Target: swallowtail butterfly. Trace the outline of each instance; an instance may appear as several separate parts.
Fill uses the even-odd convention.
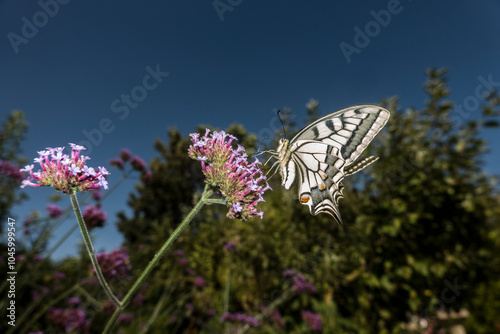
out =
[[[298,190],[299,201],[303,204],[309,206],[312,216],[322,212],[331,214],[341,227],[342,222],[338,206],[338,202],[342,195],[343,186],[341,182],[346,176],[356,173],[375,161],[376,157],[370,157],[358,162],[356,160],[387,122],[390,116],[390,111],[375,105],[357,105],[340,110],[320,118],[297,133],[291,140],[281,139],[276,152],[270,152],[277,159],[277,163],[282,179],[282,184],[288,191],[291,187],[298,174],[299,181]]]

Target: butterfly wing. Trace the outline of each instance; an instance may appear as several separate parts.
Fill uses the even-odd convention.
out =
[[[344,168],[354,163],[375,136],[383,127],[389,118],[390,114],[386,109],[372,105],[360,105],[347,108],[322,117],[303,129],[287,143],[284,148],[287,152],[280,155],[281,160],[280,167],[283,183],[286,189],[290,188],[297,174],[299,174],[299,199],[302,204],[309,206],[311,214],[315,215],[322,212],[332,215],[341,226],[342,222],[337,203],[342,196],[342,180],[345,176]]]
[[[341,226],[342,224],[340,213],[337,204],[342,195],[342,186],[341,181],[344,177],[344,171],[345,161],[340,158],[340,153],[338,148],[317,141],[305,140],[296,141],[292,146],[293,152],[291,156],[291,162],[296,166],[300,181],[299,188],[299,199],[302,204],[309,206],[312,216],[322,212],[332,215]]]
[[[390,115],[389,111],[381,107],[373,105],[359,105],[350,107],[341,110],[325,116],[317,120],[296,134],[290,141],[291,145],[300,140],[311,140],[318,141],[336,147],[340,150],[341,156],[345,161],[347,166],[352,164],[366,148],[379,131],[382,129],[388,120]]]

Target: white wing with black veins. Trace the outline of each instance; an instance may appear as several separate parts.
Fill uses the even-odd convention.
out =
[[[361,170],[376,159],[366,159],[360,164],[353,164],[387,122],[390,115],[389,111],[381,107],[373,105],[358,105],[341,110],[320,118],[302,130],[289,141],[284,140],[278,151],[282,182],[286,189],[290,189],[296,174],[299,174],[299,199],[302,204],[309,206],[311,214],[315,215],[322,212],[332,215],[341,226],[342,222],[337,203],[342,196],[342,181],[345,176]]]

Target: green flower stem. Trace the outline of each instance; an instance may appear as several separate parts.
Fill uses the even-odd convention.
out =
[[[71,201],[80,229],[81,233],[92,263],[99,281],[101,285],[106,293],[116,306],[120,306],[121,304],[117,297],[113,294],[103,275],[98,263],[90,236],[86,226],[83,219],[79,206],[77,198],[75,192],[70,194]]]
[[[227,205],[227,201],[224,199],[212,199],[208,198],[206,201],[206,204],[218,204]]]
[[[200,200],[194,207],[186,217],[179,225],[155,255],[148,265],[135,282],[121,302],[108,322],[102,334],[109,333],[116,320],[121,312],[128,304],[134,295],[155,266],[165,253],[188,225],[205,204],[220,203],[220,201],[214,202],[210,197],[214,192],[206,185]]]

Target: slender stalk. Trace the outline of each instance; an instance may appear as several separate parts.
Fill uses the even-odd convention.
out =
[[[121,304],[117,297],[114,295],[106,281],[99,266],[95,253],[95,251],[88,231],[83,219],[79,206],[77,198],[75,193],[70,194],[71,201],[82,235],[85,244],[93,266],[95,270],[98,279],[105,292],[113,302],[116,306],[120,306]]]
[[[200,200],[181,223],[179,225],[155,255],[148,265],[135,282],[121,302],[108,322],[102,334],[109,333],[120,313],[128,304],[133,296],[158,262],[173,243],[188,225],[194,217],[206,203],[212,202],[209,200],[213,192],[208,186],[206,186]]]

